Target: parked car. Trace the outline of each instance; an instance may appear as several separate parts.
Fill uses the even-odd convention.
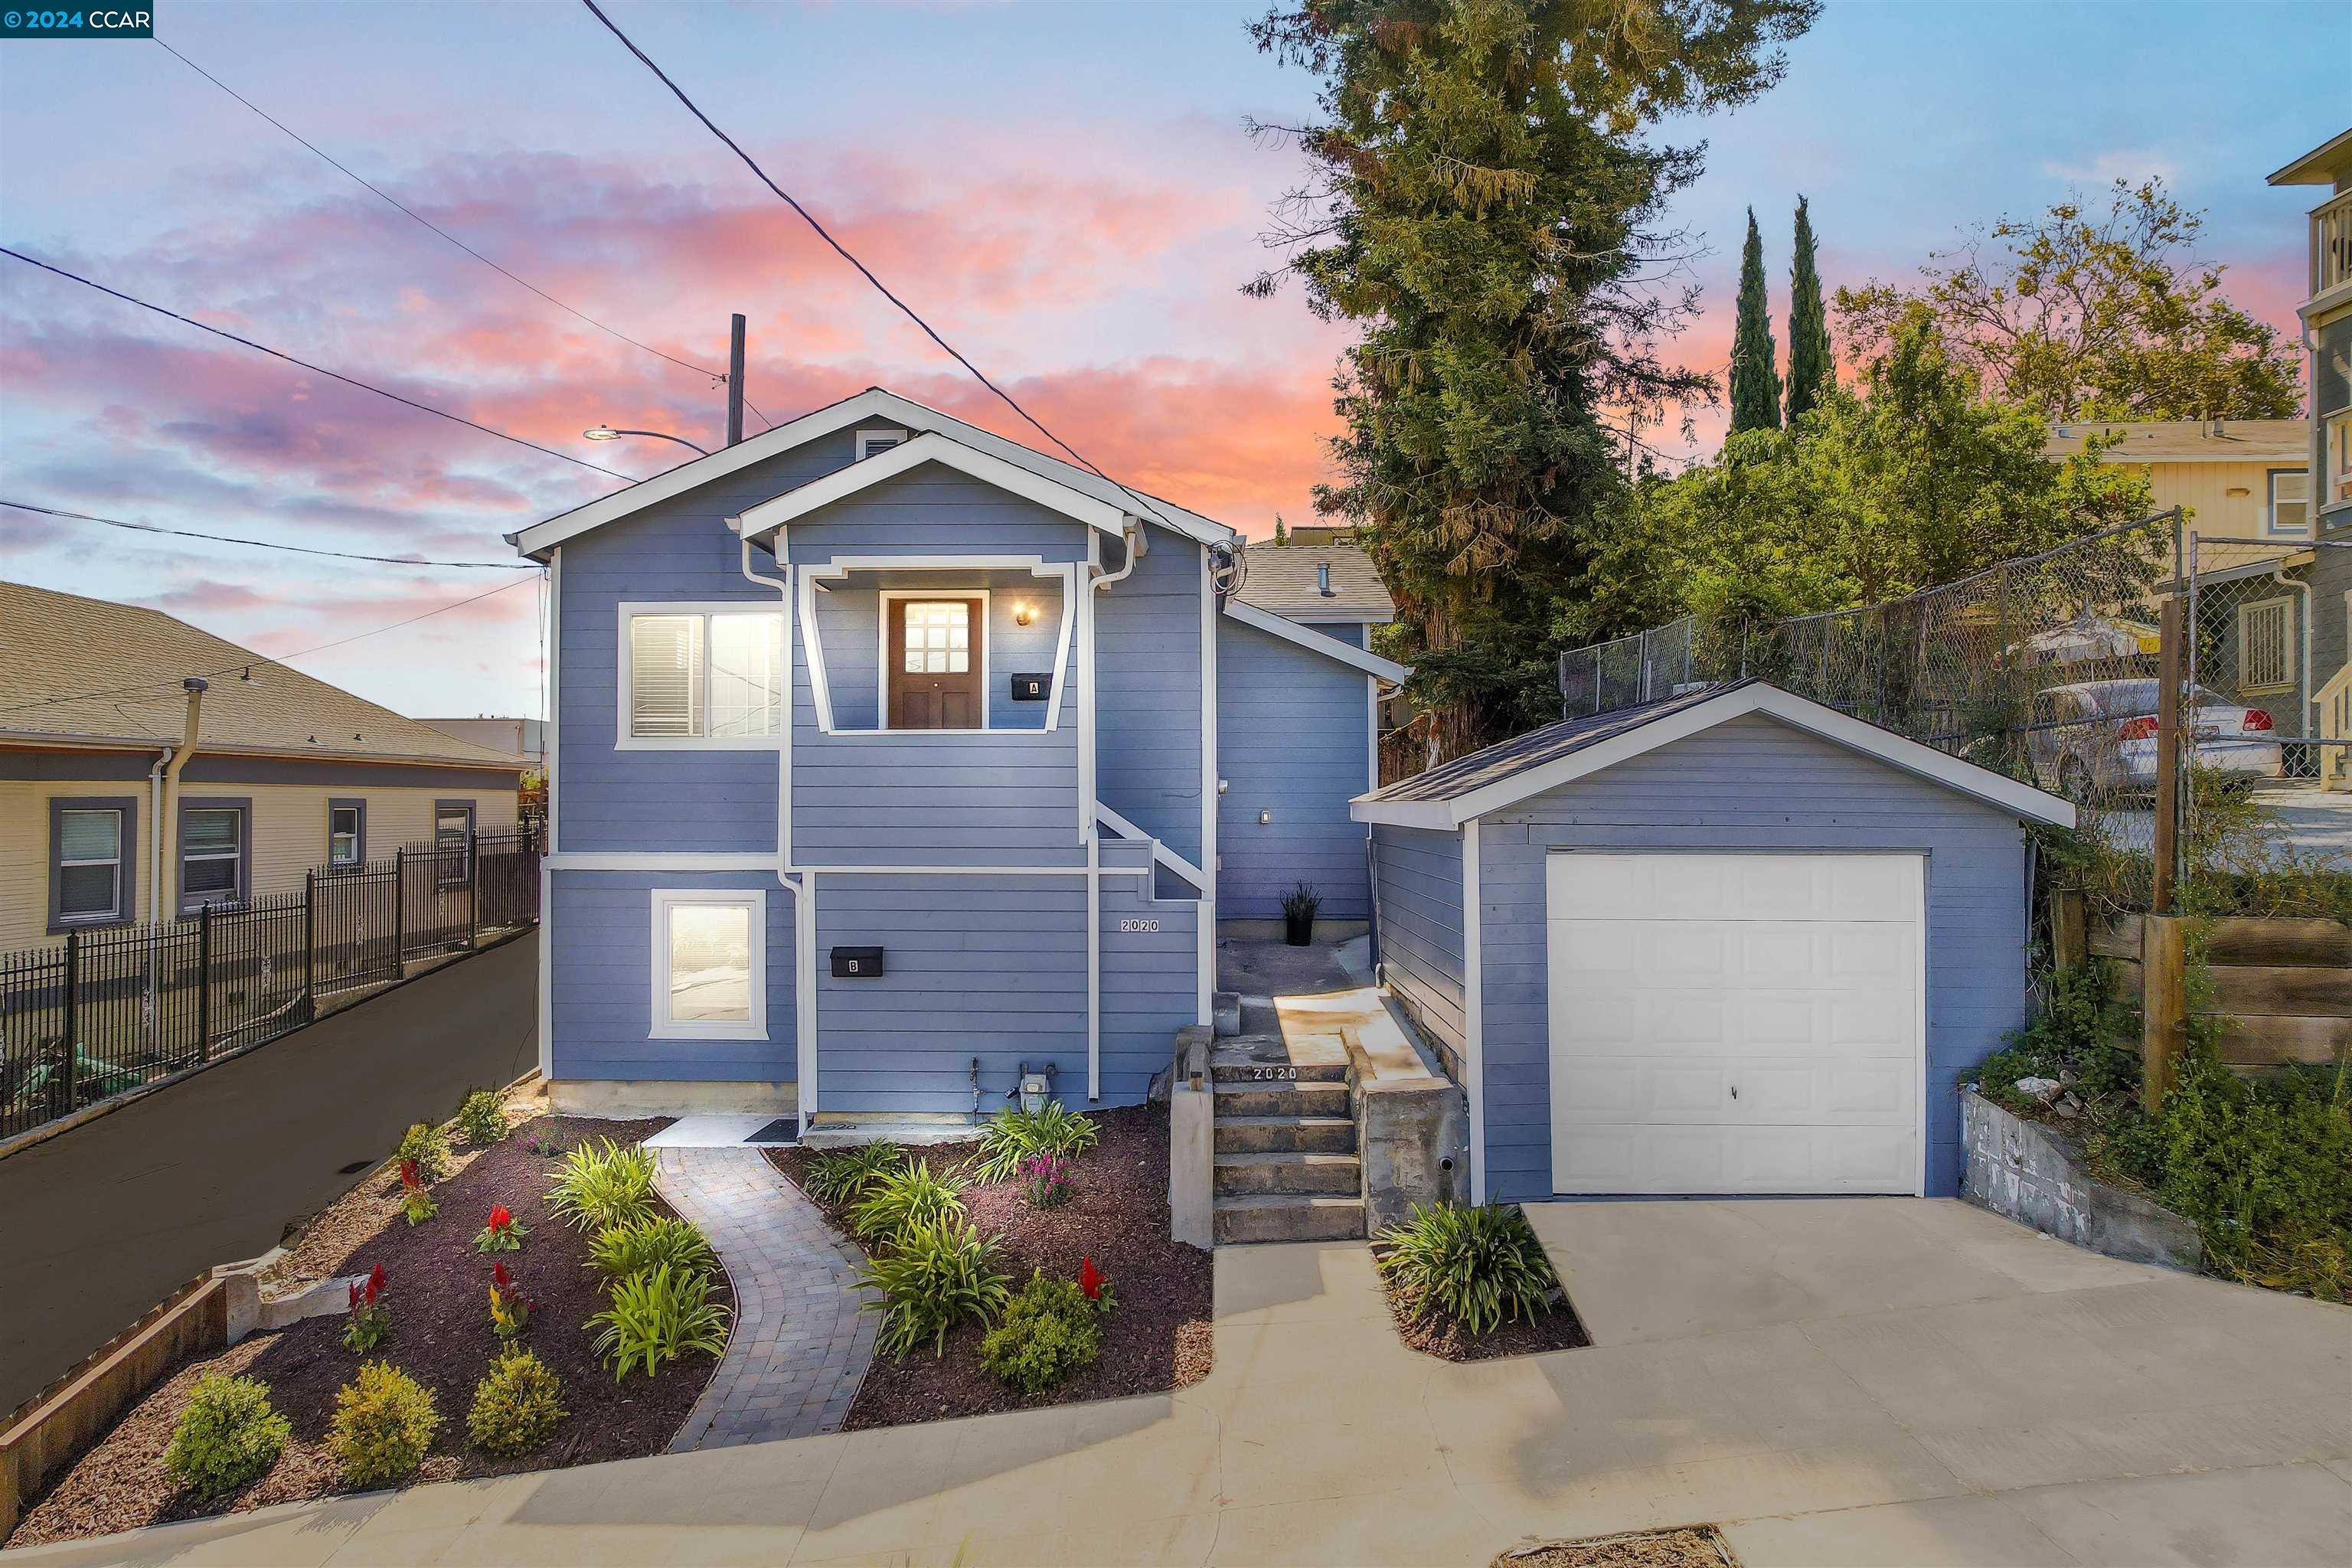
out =
[[[2151,789],[2156,780],[2158,681],[2151,678],[2076,683],[2045,689],[2033,699],[2027,752],[2039,783],[2075,799]],[[2234,775],[2276,777],[2284,773],[2282,744],[2273,737],[2273,721],[2268,711],[2228,700],[2200,686],[2185,693],[2183,721],[2193,728],[2195,765]]]

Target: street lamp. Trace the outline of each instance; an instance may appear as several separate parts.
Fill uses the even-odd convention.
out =
[[[634,436],[667,440],[686,447],[703,456],[709,456],[708,450],[684,438],[665,433],[644,430],[614,428],[608,426],[599,426],[583,431],[583,437],[596,441],[610,441]]]

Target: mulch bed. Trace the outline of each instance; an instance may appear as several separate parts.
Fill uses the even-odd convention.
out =
[[[1532,1319],[1507,1320],[1484,1335],[1472,1334],[1457,1319],[1434,1307],[1417,1320],[1412,1318],[1402,1293],[1391,1286],[1385,1294],[1399,1334],[1407,1348],[1446,1361],[1463,1363],[1587,1347],[1592,1342],[1564,1292],[1559,1294],[1552,1310]],[[1375,1258],[1384,1255],[1388,1249],[1375,1246]]]
[[[1087,1256],[1114,1286],[1118,1306],[1101,1321],[1103,1352],[1096,1363],[1033,1402],[1008,1389],[982,1369],[977,1351],[982,1330],[969,1326],[950,1336],[943,1356],[919,1347],[899,1362],[877,1357],[852,1405],[846,1426],[860,1429],[1171,1390],[1198,1381],[1210,1370],[1213,1292],[1210,1254],[1171,1239],[1167,1198],[1169,1135],[1165,1108],[1149,1106],[1089,1112],[1102,1129],[1099,1144],[1075,1163],[1076,1194],[1068,1203],[1046,1211],[1031,1208],[1018,1182],[965,1189],[966,1218],[982,1233],[1000,1235],[1015,1289],[1039,1267],[1050,1277],[1075,1278]],[[976,1141],[915,1150],[935,1173],[962,1165],[977,1153]],[[769,1150],[769,1158],[796,1184],[814,1154],[803,1148]],[[820,1205],[845,1232],[840,1210]]]
[[[1738,1562],[1721,1535],[1712,1526],[1699,1525],[1570,1542],[1548,1542],[1503,1553],[1493,1560],[1490,1568],[1738,1568]]]
[[[660,1453],[677,1434],[717,1363],[700,1356],[668,1364],[650,1384],[640,1373],[617,1385],[581,1326],[605,1303],[595,1275],[584,1267],[587,1238],[547,1213],[543,1199],[558,1164],[527,1147],[531,1137],[569,1146],[585,1137],[634,1142],[667,1125],[667,1119],[619,1121],[547,1117],[529,1122],[504,1142],[478,1152],[433,1188],[439,1215],[413,1229],[399,1214],[397,1178],[379,1170],[319,1217],[309,1236],[358,1237],[329,1253],[315,1247],[308,1256],[319,1279],[386,1269],[393,1334],[366,1358],[342,1349],[342,1316],[312,1319],[182,1364],[54,1482],[5,1542],[13,1548],[324,1496],[342,1489],[325,1441],[337,1392],[364,1359],[386,1359],[433,1390],[443,1422],[418,1479],[437,1480],[549,1468]],[[294,1436],[272,1469],[247,1489],[205,1504],[176,1492],[163,1468],[163,1452],[200,1375],[214,1371],[257,1376],[269,1384],[273,1407],[290,1420]],[[465,1427],[474,1389],[496,1352],[486,1296],[494,1261],[499,1261],[537,1306],[524,1340],[563,1381],[569,1417],[544,1448],[512,1460],[492,1460],[470,1447]],[[502,1202],[530,1232],[520,1251],[481,1256],[471,1246],[494,1202]],[[733,1306],[724,1272],[715,1278],[715,1294]],[[353,1216],[380,1215],[372,1231]]]

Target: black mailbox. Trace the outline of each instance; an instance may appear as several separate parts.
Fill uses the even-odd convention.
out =
[[[831,973],[835,978],[857,978],[878,977],[884,973],[884,949],[879,946],[836,946],[831,950]]]
[[[1017,701],[1040,701],[1049,700],[1053,679],[1050,673],[1016,673],[1010,676],[1010,689],[1012,700]]]

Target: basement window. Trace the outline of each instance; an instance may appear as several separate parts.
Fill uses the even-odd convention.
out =
[[[761,889],[655,889],[652,896],[650,1038],[765,1038],[765,894]]]

